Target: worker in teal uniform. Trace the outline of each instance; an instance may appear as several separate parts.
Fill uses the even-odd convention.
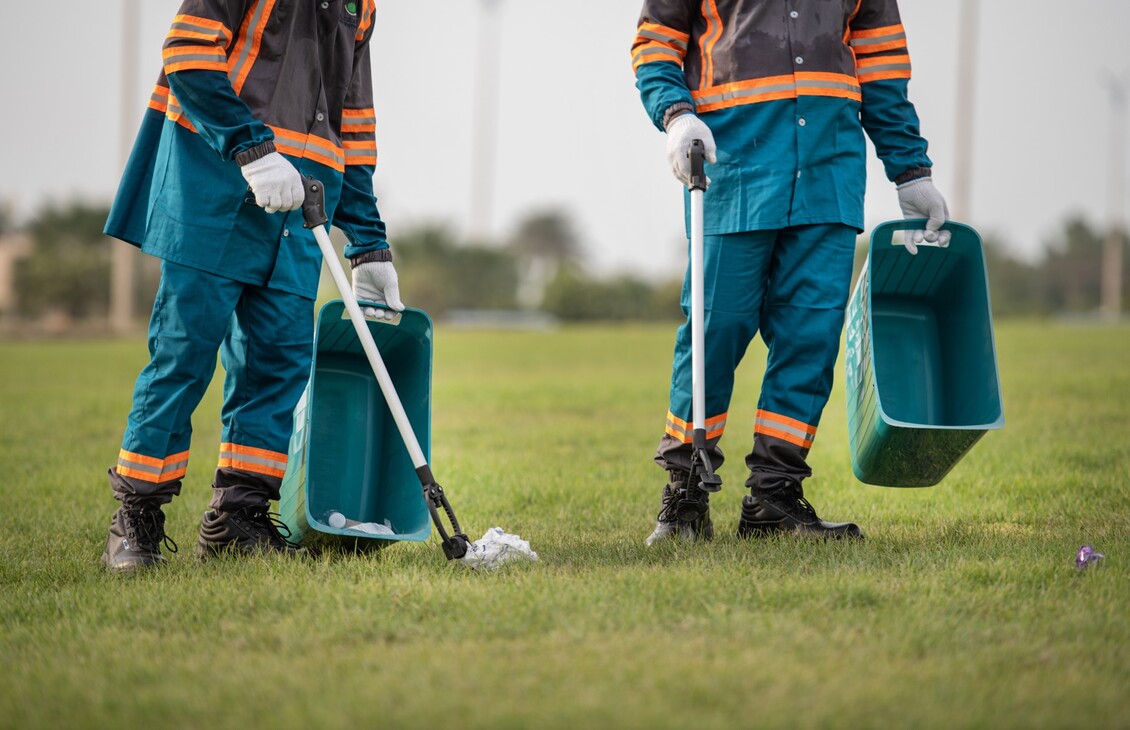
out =
[[[857,524],[823,522],[805,497],[801,482],[812,473],[806,461],[830,392],[849,290],[856,236],[862,231],[867,133],[894,184],[904,217],[929,219],[927,226],[907,237],[907,252],[914,253],[922,242],[945,246],[949,233],[938,229],[949,215],[944,199],[931,181],[931,162],[908,91],[910,58],[896,0],[645,0],[632,51],[637,85],[650,120],[667,135],[667,157],[675,176],[686,186],[690,178],[690,141],[703,140],[709,184],[704,196],[705,368],[707,453],[715,470],[724,458],[718,444],[726,427],[735,371],[753,337],[759,332],[769,351],[746,465],[749,471],[737,532],[742,538],[785,533],[822,537],[863,537]],[[691,337],[688,320],[677,332],[666,427],[654,460],[668,472],[656,528],[647,543],[673,537],[709,539],[714,534],[709,509],[680,519],[678,507],[688,488],[692,429]],[[684,283],[683,310],[689,309],[689,279]]]
[[[349,239],[344,254],[350,260],[357,299],[401,310],[398,281],[374,193],[373,177],[377,156],[370,56],[375,0],[183,0],[164,42],[162,71],[150,99],[104,231],[162,259],[160,280],[149,327],[149,360],[137,380],[117,462],[109,471],[110,486],[121,504],[113,516],[102,562],[113,571],[129,571],[163,562],[162,546],[174,552],[177,544],[166,535],[162,506],[179,494],[190,454],[191,418],[213,376],[219,351],[225,371],[222,440],[209,509],[204,513],[196,551],[202,558],[218,553],[296,552],[268,508],[279,496],[295,405],[309,376],[321,255],[311,232],[302,226],[303,175],[323,181],[327,214]],[[371,306],[370,313],[392,313]]]

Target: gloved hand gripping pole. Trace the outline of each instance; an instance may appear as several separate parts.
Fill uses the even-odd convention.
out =
[[[427,462],[360,308],[325,228],[328,218],[325,212],[323,184],[307,175],[303,180],[305,197],[302,209],[305,227],[312,230],[333,278],[396,424],[416,470],[431,517],[441,537],[441,546],[448,560],[462,558],[468,551],[470,542],[461,529],[453,510],[442,488],[436,481]],[[450,533],[441,518],[441,509],[451,524]]]
[[[701,140],[696,139],[691,142],[689,153],[691,164],[691,179],[689,187],[691,224],[691,249],[690,253],[691,285],[692,393],[693,420],[691,465],[687,484],[679,500],[678,517],[680,521],[694,521],[708,510],[708,495],[721,490],[721,477],[715,474],[706,448],[705,409],[704,314],[704,235],[703,198],[707,183],[704,168],[704,146]]]

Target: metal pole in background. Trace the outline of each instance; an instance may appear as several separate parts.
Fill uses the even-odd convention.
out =
[[[1123,255],[1122,248],[1122,237],[1126,229],[1124,215],[1126,203],[1125,199],[1127,116],[1127,102],[1130,89],[1130,70],[1126,70],[1121,77],[1109,72],[1105,78],[1107,90],[1110,96],[1110,137],[1108,153],[1108,229],[1103,249],[1101,282],[1100,313],[1105,320],[1117,321],[1121,316]]]
[[[479,0],[480,7],[475,89],[473,103],[473,129],[470,180],[471,189],[470,234],[475,238],[488,239],[492,232],[498,116],[498,84],[500,26],[498,8],[501,0]]]
[[[137,67],[140,0],[122,0],[121,79],[119,133],[119,159],[123,170],[132,145],[136,115],[136,103],[134,92],[137,86]],[[133,247],[117,240],[111,240],[111,271],[109,315],[111,330],[121,335],[131,331],[134,318],[133,305],[135,260],[136,252]]]
[[[960,11],[956,107],[954,181],[951,214],[954,220],[969,222],[971,213],[971,196],[973,153],[973,126],[977,70],[979,15],[979,0],[962,0]]]

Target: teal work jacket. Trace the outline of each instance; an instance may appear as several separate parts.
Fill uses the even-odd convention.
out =
[[[816,3],[798,0],[645,0],[632,52],[638,90],[651,121],[662,131],[671,114],[682,109],[694,110],[711,130],[717,145],[717,162],[705,167],[711,182],[704,196],[704,228],[707,235],[775,229],[798,225],[839,223],[862,230],[866,167],[865,132],[871,139],[891,181],[908,173],[927,174],[931,164],[908,91],[910,60],[895,0],[833,0]]]
[[[269,214],[255,204],[234,157],[269,142],[304,174],[324,182],[327,213],[348,238],[347,257],[389,247],[372,185],[377,155],[369,51],[375,0],[184,0],[165,40],[163,69],[152,94],[105,227],[106,233],[140,247],[142,251],[187,266],[246,283],[271,287],[312,299],[316,297],[322,257],[311,232],[303,227],[301,211]]]

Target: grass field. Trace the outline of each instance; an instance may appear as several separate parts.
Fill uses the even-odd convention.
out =
[[[0,665],[0,727],[345,728],[855,727],[1130,728],[1130,329],[1005,322],[996,326],[1007,426],[986,436],[940,486],[899,491],[862,485],[851,477],[841,382],[837,383],[811,459],[816,473],[805,489],[825,519],[852,519],[868,533],[862,544],[813,544],[784,539],[743,543],[733,536],[763,354],[757,344],[744,364],[723,445],[731,457],[720,470],[727,485],[712,505],[718,536],[713,543],[645,548],[664,475],[650,460],[663,424],[673,327],[585,328],[539,333],[438,331],[436,335],[432,465],[473,539],[497,524],[530,540],[542,560],[482,575],[447,562],[436,544],[401,544],[375,555],[198,563],[191,555],[219,440],[218,379],[195,418],[194,454],[182,497],[168,508],[168,531],[182,548],[162,570],[130,578],[107,575],[98,564],[114,503],[103,474],[116,456],[133,380],[145,357],[143,342],[0,343],[0,495]],[[1087,572],[1073,568],[1074,552],[1087,542],[1108,557]]]

